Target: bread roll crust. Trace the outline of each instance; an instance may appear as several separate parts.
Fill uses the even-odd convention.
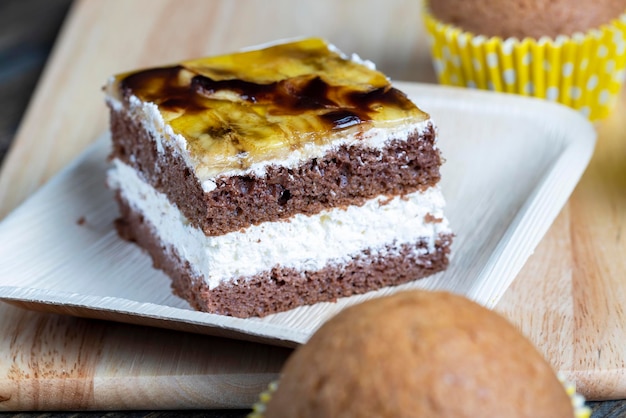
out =
[[[489,1],[479,0],[430,0],[429,8],[435,17],[445,23],[457,26],[476,35],[499,36],[503,38],[514,37],[521,39],[528,37],[538,39],[543,36],[554,38],[560,35],[570,36],[577,32],[585,32],[608,23],[626,12],[626,0],[587,0],[583,1],[563,0],[493,0]]]
[[[545,418],[574,417],[570,399],[550,366],[532,344],[501,316],[462,297],[443,292],[409,291],[366,302],[344,310],[321,327],[308,343],[298,348],[285,365],[278,389],[267,406],[266,417],[360,417],[366,416],[389,417],[476,417]]]

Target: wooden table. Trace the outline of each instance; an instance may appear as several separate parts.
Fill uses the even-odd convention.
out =
[[[393,79],[434,82],[417,3],[399,0],[384,2],[342,1],[275,1],[270,5],[250,0],[229,1],[117,0],[99,2],[82,0],[75,3],[0,172],[0,219],[78,154],[106,129],[107,115],[99,89],[108,75],[124,70],[222,52],[275,39],[303,35],[321,35],[344,49],[372,60]],[[289,350],[155,329],[30,312],[0,304],[0,354],[9,362],[0,362],[0,410],[75,409],[143,409],[242,406],[278,371]],[[598,126],[599,140],[596,155],[573,196],[498,307],[532,339],[556,367],[574,377],[585,392],[597,399],[625,398],[626,391],[624,330],[621,303],[625,298],[623,280],[626,269],[626,243],[622,229],[626,224],[626,119],[619,117],[626,112],[626,102],[624,94],[614,116]],[[595,403],[594,417],[616,416],[626,409],[622,401]],[[99,391],[101,381],[118,378],[121,391]],[[250,355],[244,358],[225,360],[232,351]],[[33,2],[13,1],[12,7]]]

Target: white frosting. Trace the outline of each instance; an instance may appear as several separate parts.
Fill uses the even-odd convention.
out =
[[[151,102],[142,102],[136,95],[131,95],[128,100],[129,102],[126,111],[131,118],[141,122],[142,126],[147,132],[151,134],[151,138],[155,140],[158,152],[163,153],[166,146],[171,149],[177,154],[182,156],[187,164],[191,167],[195,166],[192,161],[187,150],[187,141],[185,137],[174,132],[170,125],[165,122],[161,114],[157,105]],[[106,90],[107,95],[106,100],[113,110],[120,112],[124,112],[124,106],[114,86],[115,78],[109,80]]]
[[[438,187],[391,199],[383,195],[368,201],[362,206],[351,206],[346,209],[335,208],[312,216],[298,214],[286,221],[268,222],[249,227],[243,232],[238,231],[215,237],[208,237],[199,229],[192,226],[176,206],[172,205],[164,194],[157,191],[141,179],[133,168],[115,158],[108,180],[111,187],[120,190],[123,197],[153,225],[164,243],[176,249],[179,255],[186,259],[199,277],[203,277],[210,289],[234,278],[255,275],[278,265],[300,269],[317,270],[329,265],[346,263],[368,247],[373,253],[387,253],[386,246],[398,249],[401,244],[427,239],[432,252],[438,234],[449,233],[448,221],[443,216],[444,199]],[[435,223],[424,220],[427,214],[444,220]]]

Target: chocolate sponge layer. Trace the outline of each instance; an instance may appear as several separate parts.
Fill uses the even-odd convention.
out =
[[[346,264],[329,266],[317,271],[298,270],[277,265],[268,267],[266,271],[250,277],[239,277],[210,290],[203,280],[194,274],[189,264],[180,257],[177,249],[162,243],[154,227],[142,215],[131,207],[118,192],[116,196],[121,212],[121,217],[117,222],[118,233],[126,239],[137,242],[152,258],[155,267],[161,269],[171,278],[174,292],[186,300],[197,310],[219,314],[241,317],[262,316],[292,309],[298,306],[328,301],[410,281],[425,277],[443,270],[447,267],[452,235],[441,235],[436,242],[435,251],[430,253],[426,251],[426,241],[387,248],[394,251],[383,257],[366,249]]]
[[[290,169],[278,166],[269,166],[265,176],[245,175],[216,178],[217,189],[209,192],[204,191],[197,177],[180,156],[167,147],[163,153],[159,154],[156,143],[138,121],[129,116],[124,110],[118,111],[111,109],[111,128],[113,144],[112,156],[120,159],[136,169],[145,180],[159,191],[167,195],[170,201],[177,205],[192,225],[202,229],[210,237],[241,229],[253,224],[289,218],[297,213],[316,214],[327,208],[362,204],[367,200],[379,195],[403,195],[435,185],[440,179],[439,169],[441,162],[439,151],[435,146],[435,133],[432,125],[422,133],[415,132],[407,139],[393,139],[381,150],[345,145],[333,150],[320,158],[310,160],[295,168]]]

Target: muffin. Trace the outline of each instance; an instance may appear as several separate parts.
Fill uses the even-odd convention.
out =
[[[252,416],[277,417],[406,417],[410,416],[431,417],[576,417],[589,416],[589,411],[580,408],[582,403],[579,396],[570,397],[549,365],[529,341],[501,316],[463,297],[444,292],[408,291],[366,302],[346,309],[323,325],[306,344],[298,348],[285,364],[280,382],[262,396],[267,408],[260,407]],[[574,407],[572,399],[576,400],[578,408]]]
[[[603,118],[609,114],[622,87],[626,71],[626,0],[600,0],[575,2],[571,0],[516,0],[512,1],[439,0],[425,2],[423,17],[432,42],[431,49],[434,66],[440,82],[444,84],[487,89],[536,97],[559,102],[578,110],[593,120]]]

